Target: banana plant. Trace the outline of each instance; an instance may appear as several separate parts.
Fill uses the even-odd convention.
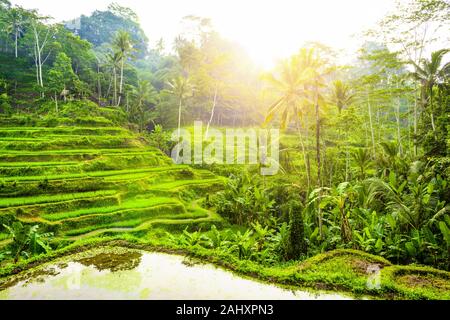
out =
[[[254,250],[256,243],[255,239],[253,237],[253,232],[250,230],[248,230],[243,233],[242,234],[239,230],[236,234],[234,234],[232,241],[233,241],[232,248],[236,251],[237,251],[239,259],[242,260],[250,259],[254,253]]]
[[[48,252],[52,249],[48,244],[48,240],[54,234],[50,233],[38,233],[39,226],[37,225],[32,226],[24,225],[20,222],[16,221],[10,226],[3,224],[4,228],[8,231],[13,241],[11,245],[11,251],[14,257],[14,262],[17,263],[21,255],[28,258],[30,256],[38,254],[42,252]]]

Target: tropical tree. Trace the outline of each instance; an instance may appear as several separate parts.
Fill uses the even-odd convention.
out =
[[[358,168],[360,172],[360,179],[365,179],[367,170],[371,164],[372,159],[371,158],[370,152],[365,148],[360,148],[355,151],[352,154],[353,159]]]
[[[305,146],[305,138],[302,131],[301,124],[301,119],[304,115],[306,111],[306,106],[310,103],[309,96],[309,92],[306,86],[310,76],[309,70],[301,65],[300,57],[296,55],[280,63],[277,75],[269,74],[265,74],[263,77],[277,92],[281,96],[269,107],[264,124],[268,124],[274,119],[276,115],[280,115],[280,125],[281,129],[285,129],[293,116],[294,118],[300,140],[300,144],[302,149],[307,176],[309,190],[311,183],[311,175],[309,165],[309,161]],[[305,131],[307,135],[307,127]]]
[[[47,252],[51,250],[50,246],[48,244],[48,239],[53,235],[50,233],[38,233],[39,226],[37,225],[32,226],[24,225],[20,222],[14,222],[11,226],[3,225],[4,227],[9,233],[12,238],[11,248],[15,263],[18,261],[21,255],[25,255],[27,257],[31,255],[37,254],[41,252]]]
[[[110,87],[111,89],[111,85],[113,89],[113,95],[112,99],[113,105],[117,105],[118,100],[117,93],[117,70],[120,69],[121,56],[119,52],[111,52],[107,54],[107,62],[111,71],[112,75],[110,83]],[[109,89],[108,91],[108,95],[111,90]]]
[[[27,19],[27,12],[18,6],[7,11],[7,15],[4,19],[6,23],[6,32],[13,35],[14,39],[15,51],[15,57],[18,58],[18,41],[20,37],[24,34],[24,29],[28,20]]]
[[[415,70],[412,74],[414,78],[420,82],[421,86],[421,104],[423,109],[428,111],[430,115],[432,129],[436,137],[436,131],[434,107],[433,97],[434,98],[433,90],[436,85],[445,81],[450,74],[450,61],[443,65],[443,58],[450,50],[448,49],[442,49],[432,53],[430,60],[422,59],[419,64],[418,64],[411,60],[410,62],[415,66]]]
[[[49,72],[49,77],[48,90],[52,92],[54,98],[55,104],[55,109],[58,113],[58,96],[63,95],[65,101],[68,93],[68,86],[75,87],[75,83],[79,80],[77,76],[72,69],[71,60],[65,53],[61,52],[57,56],[52,68]]]
[[[193,86],[188,78],[180,76],[167,83],[170,88],[169,91],[178,101],[179,108],[178,109],[178,136],[182,135],[181,134],[181,119],[183,103],[185,102],[188,97],[192,95]]]
[[[341,80],[337,80],[333,82],[332,86],[332,90],[330,99],[332,104],[336,106],[338,108],[339,114],[343,111],[342,110],[348,107],[353,103],[355,96],[355,95],[352,91],[350,86],[346,83]]]
[[[309,74],[310,100],[314,106],[316,127],[316,150],[317,172],[317,185],[321,187],[321,154],[320,147],[321,125],[320,108],[325,105],[325,99],[322,93],[322,88],[326,87],[326,77],[331,73],[332,69],[328,66],[328,61],[322,58],[314,48],[308,49],[304,48],[300,51],[299,58],[302,66],[307,69]]]
[[[129,33],[125,31],[120,30],[113,41],[113,46],[117,51],[120,55],[120,75],[119,96],[117,102],[117,106],[119,106],[123,95],[124,77],[124,68],[125,62],[133,51],[133,44]]]
[[[145,106],[149,103],[156,103],[158,97],[158,93],[156,91],[152,86],[149,81],[145,80],[140,80],[137,86],[134,90],[133,94],[134,94],[135,99],[132,117],[134,116],[139,125],[140,132],[143,132],[146,121],[146,114],[147,114]],[[126,111],[129,112],[129,110]]]
[[[35,13],[30,13],[31,36],[33,45],[32,53],[36,69],[36,77],[38,86],[44,89],[43,70],[43,66],[48,60],[53,50],[52,49],[54,43],[53,39],[56,33],[56,29],[52,26],[48,26],[43,23],[48,19],[48,17],[40,16]]]

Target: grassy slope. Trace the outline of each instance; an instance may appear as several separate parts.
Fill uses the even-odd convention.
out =
[[[176,166],[160,151],[147,145],[146,141],[136,134],[121,127],[115,126],[106,118],[60,118],[50,126],[45,125],[45,120],[32,121],[35,126],[29,124],[30,120],[19,117],[13,117],[9,119],[1,118],[0,126],[0,222],[8,222],[17,219],[25,223],[39,224],[45,229],[54,232],[56,237],[69,237],[73,235],[90,237],[93,231],[101,229],[108,233],[108,229],[126,228],[151,228],[150,220],[157,220],[161,224],[182,224],[187,220],[195,222],[197,218],[202,221],[210,215],[189,213],[190,201],[183,200],[181,196],[184,189],[191,186],[204,185],[204,190],[197,189],[197,197],[210,186],[220,187],[222,181],[210,173],[205,177],[205,172],[192,170],[185,166]],[[214,215],[210,220],[218,220]]]

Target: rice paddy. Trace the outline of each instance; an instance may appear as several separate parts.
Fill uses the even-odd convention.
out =
[[[166,225],[182,225],[208,221],[219,221],[220,217],[182,198],[183,189],[190,188],[197,194],[196,200],[201,199],[209,190],[220,188],[223,180],[204,170],[195,170],[185,166],[177,166],[159,150],[147,145],[146,141],[130,131],[119,127],[110,126],[105,122],[84,125],[79,120],[75,123],[65,121],[57,126],[19,126],[13,121],[0,123],[0,222],[10,219],[16,220],[29,224],[39,224],[41,228],[53,232],[57,238],[72,240],[114,232],[132,232],[150,229],[155,223],[160,227]]]

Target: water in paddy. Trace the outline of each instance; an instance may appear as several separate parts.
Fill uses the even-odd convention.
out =
[[[25,299],[57,299],[61,300],[70,299],[147,299],[151,300],[172,299],[187,299],[191,300],[202,299],[221,299],[225,300],[234,299],[271,299],[275,300],[288,299],[350,299],[344,296],[331,294],[316,294],[303,291],[291,291],[272,285],[240,277],[232,273],[208,264],[189,264],[184,257],[159,253],[152,253],[122,248],[99,248],[57,260],[9,279],[2,286],[7,288],[0,292],[0,299],[20,300]]]

